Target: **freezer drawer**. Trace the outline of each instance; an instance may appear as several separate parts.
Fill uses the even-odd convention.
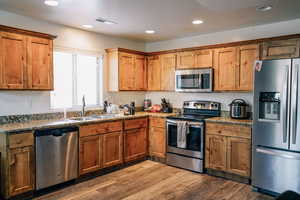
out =
[[[255,147],[253,151],[253,160],[252,185],[259,188],[273,192],[277,193],[281,193],[287,190],[292,190],[300,193],[300,183],[299,179],[300,175],[300,153],[296,153],[268,148],[262,147]]]

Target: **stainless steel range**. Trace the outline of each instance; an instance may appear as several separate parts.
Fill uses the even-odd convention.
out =
[[[178,116],[168,117],[167,120],[167,164],[173,166],[182,168],[197,172],[203,172],[204,160],[204,142],[205,136],[205,118],[220,116],[220,103],[216,102],[204,101],[198,101],[185,101],[183,105],[183,114]]]

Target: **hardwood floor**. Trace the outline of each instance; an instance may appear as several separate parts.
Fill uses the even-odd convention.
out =
[[[163,200],[167,199],[186,200],[191,200],[195,199],[204,200],[271,200],[274,198],[251,191],[251,186],[219,178],[214,177],[204,174],[199,174],[165,165],[151,161],[146,161],[115,172],[84,182],[80,183],[46,195],[34,199],[37,200],[116,200],[120,199],[125,200]]]

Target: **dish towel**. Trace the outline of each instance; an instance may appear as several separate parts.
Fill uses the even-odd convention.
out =
[[[184,121],[178,121],[177,124],[177,147],[180,148],[186,148],[186,139],[189,132],[189,126],[188,122]]]

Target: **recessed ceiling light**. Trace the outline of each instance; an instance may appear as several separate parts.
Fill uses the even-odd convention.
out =
[[[85,28],[86,28],[90,29],[94,27],[91,25],[81,25]]]
[[[153,30],[146,30],[145,33],[150,34],[154,34],[156,32]]]
[[[201,20],[193,20],[192,23],[196,25],[201,24],[204,22]]]
[[[56,0],[45,0],[44,3],[49,6],[58,6],[59,2]]]
[[[117,23],[110,21],[104,21],[103,23],[110,25],[115,24]]]
[[[266,5],[268,6],[261,6],[256,8],[257,11],[262,11],[262,12],[271,10],[273,7],[270,5]]]

